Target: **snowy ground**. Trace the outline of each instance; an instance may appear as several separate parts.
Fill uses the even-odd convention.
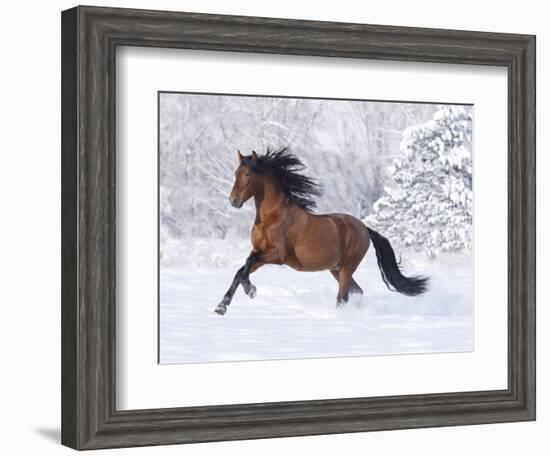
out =
[[[298,272],[284,266],[265,266],[250,277],[258,290],[256,298],[250,300],[239,287],[225,317],[212,312],[225,292],[234,274],[234,268],[206,268],[186,267],[161,269],[160,316],[160,363],[178,363],[275,359],[441,352],[473,351],[472,290],[472,268],[467,260],[439,263],[418,261],[409,263],[404,272],[428,274],[431,278],[430,291],[421,297],[412,298],[388,291],[381,280],[374,253],[370,251],[354,276],[366,293],[361,299],[353,299],[343,308],[335,308],[337,284],[329,272],[310,273]]]

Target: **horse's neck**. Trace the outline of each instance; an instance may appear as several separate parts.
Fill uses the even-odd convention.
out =
[[[255,222],[256,224],[260,223],[270,215],[287,210],[287,198],[279,183],[273,180],[266,180],[254,197],[256,208],[256,218]]]

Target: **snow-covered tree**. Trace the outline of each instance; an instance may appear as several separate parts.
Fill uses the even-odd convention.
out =
[[[447,106],[435,113],[432,120],[415,127],[406,128],[400,147],[401,155],[388,170],[391,184],[385,187],[383,196],[374,204],[375,212],[365,219],[367,224],[390,238],[392,243],[401,248],[409,247],[419,251],[425,251],[431,258],[442,252],[458,252],[470,250],[472,241],[472,117],[470,108],[457,106]]]

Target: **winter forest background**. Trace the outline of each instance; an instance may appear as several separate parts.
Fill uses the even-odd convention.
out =
[[[262,273],[268,309],[274,311],[273,303],[288,302],[276,310],[295,322],[298,310],[304,312],[306,322],[327,336],[327,347],[313,350],[306,340],[299,342],[287,321],[285,334],[297,342],[290,353],[274,351],[268,340],[263,348],[254,347],[234,333],[244,330],[281,337],[281,329],[264,320],[271,315],[243,297],[243,304],[234,303],[230,313],[235,313],[229,336],[220,327],[211,333],[210,326],[222,324],[210,312],[229,284],[236,267],[240,266],[250,251],[250,233],[254,218],[254,205],[249,202],[239,210],[231,207],[228,198],[237,164],[237,150],[246,155],[286,146],[306,164],[305,173],[317,180],[324,190],[317,203],[317,212],[342,212],[354,215],[389,238],[404,266],[442,276],[428,298],[418,298],[417,307],[405,307],[398,297],[378,286],[381,281],[376,267],[366,257],[364,268],[371,268],[366,295],[379,296],[369,309],[378,316],[413,315],[441,317],[438,336],[417,322],[410,344],[395,343],[396,334],[386,331],[378,335],[377,319],[371,314],[367,322],[376,326],[371,334],[386,342],[375,348],[365,344],[364,324],[347,335],[353,338],[332,354],[367,354],[423,352],[421,340],[435,351],[460,351],[472,348],[471,326],[472,170],[472,139],[473,107],[466,105],[211,95],[176,93],[159,93],[159,254],[161,273],[160,334],[161,362],[181,362],[311,356],[323,356],[336,345],[330,341],[330,329],[315,327],[316,311],[315,302],[327,302],[321,313],[332,312],[332,291],[321,289],[321,295],[307,296],[307,281],[319,293],[319,279],[301,273],[278,269],[257,272],[258,299],[261,304]],[[297,284],[290,297],[280,290],[291,282]],[[201,283],[213,293],[207,300],[199,290]],[[198,302],[195,308],[185,304],[185,299]],[[199,347],[207,340],[212,352]],[[329,287],[333,287],[330,277],[323,277]],[[225,349],[216,351],[216,340]],[[208,308],[208,320],[200,320]],[[347,324],[356,324],[356,315]]]
[[[203,238],[214,239],[249,238],[254,205],[248,204],[239,212],[229,206],[227,200],[233,181],[237,150],[249,155],[253,149],[262,154],[268,148],[287,146],[305,162],[308,174],[320,182],[325,191],[318,201],[318,212],[343,212],[352,214],[386,235],[399,248],[413,248],[435,258],[441,252],[469,251],[471,247],[472,207],[472,110],[471,106],[281,98],[202,95],[162,93],[160,99],[160,215],[161,262],[168,265],[187,263],[204,264],[208,258],[194,257],[185,244],[186,239]]]

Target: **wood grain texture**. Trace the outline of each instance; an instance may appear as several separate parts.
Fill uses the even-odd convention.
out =
[[[78,363],[76,346],[77,334],[77,276],[76,272],[77,258],[77,175],[77,121],[76,109],[77,93],[77,69],[76,10],[71,10],[62,16],[62,179],[62,282],[61,286],[62,308],[62,397],[62,441],[74,448],[77,444],[76,440],[77,406],[77,377],[75,369]]]
[[[86,449],[244,439],[531,420],[535,417],[535,36],[244,17],[89,7],[78,7],[62,13],[62,427],[62,443],[75,449]],[[115,197],[115,49],[120,45],[377,59],[504,66],[508,68],[509,100],[509,192],[508,196],[509,234],[509,332],[508,389],[500,391],[414,395],[374,398],[360,398],[123,411],[115,409],[115,317],[116,204]]]

